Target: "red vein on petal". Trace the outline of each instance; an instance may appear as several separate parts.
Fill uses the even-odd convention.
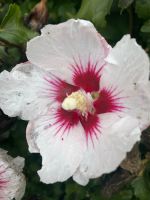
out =
[[[53,99],[59,102],[62,102],[66,96],[71,94],[73,92],[77,91],[79,88],[76,86],[72,86],[74,85],[69,84],[62,80],[57,77],[50,78],[48,77],[43,78],[48,82],[49,86],[48,84],[49,96],[51,98],[55,98]]]
[[[72,77],[74,84],[83,89],[87,92],[98,91],[99,89],[99,84],[101,75],[101,71],[103,67],[98,62],[92,63],[90,59],[90,57],[85,67],[83,67],[83,65],[80,59],[79,58],[80,62],[78,63],[77,63],[74,58],[74,64],[70,65],[72,66],[72,72],[73,76]]]
[[[126,97],[120,97],[121,92],[117,92],[116,94],[117,88],[114,88],[110,87],[112,88],[107,89],[109,88],[103,88],[99,93],[99,98],[94,102],[94,106],[96,110],[96,111],[97,114],[101,114],[111,112],[122,111],[126,108],[123,104],[121,100]]]

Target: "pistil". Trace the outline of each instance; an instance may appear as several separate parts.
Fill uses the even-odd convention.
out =
[[[62,103],[62,108],[65,110],[69,111],[76,110],[80,111],[83,116],[85,116],[87,113],[92,111],[93,109],[93,100],[90,94],[88,93],[84,93],[86,92],[80,90],[75,92],[74,92],[70,95],[67,96]]]

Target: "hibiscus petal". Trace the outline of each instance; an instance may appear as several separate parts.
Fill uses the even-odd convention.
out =
[[[55,76],[52,75],[48,77],[45,77],[45,79],[47,82],[49,86],[48,88],[49,92],[49,97],[55,101],[62,103],[63,101],[66,97],[66,96],[71,94],[71,93],[76,91],[79,90],[79,87],[75,86],[72,85],[67,83],[59,78]]]
[[[114,88],[104,88],[100,91],[99,96],[94,102],[94,106],[97,114],[98,113],[99,114],[113,112],[119,112],[120,115],[120,111],[121,112],[126,108],[123,105],[122,97],[121,96],[120,97],[121,93],[117,91],[117,88],[113,89]]]
[[[18,200],[22,199],[22,197],[25,191],[25,188],[26,184],[24,175],[22,173],[22,169],[24,165],[24,159],[20,157],[16,157],[14,160],[11,156],[7,155],[7,152],[2,149],[0,149],[0,199],[7,200],[14,199]]]
[[[89,61],[99,70],[104,63],[104,59],[108,54],[110,48],[102,36],[100,36],[96,30],[91,22],[83,20],[77,20],[71,19],[66,22],[56,25],[48,25],[42,29],[42,34],[28,42],[27,47],[27,56],[30,61],[38,66],[43,68],[47,70],[53,70],[53,73],[66,80],[70,83],[72,83],[73,75],[72,71],[74,67],[87,68]]]
[[[29,123],[30,128],[28,132],[31,136],[28,142],[30,149],[34,151],[39,151],[42,157],[42,169],[38,171],[40,177],[42,182],[47,183],[53,183],[58,181],[61,182],[66,180],[73,175],[80,163],[83,157],[83,154],[85,150],[85,141],[86,141],[83,129],[79,121],[74,114],[69,113],[67,117],[67,111],[60,111],[60,109],[54,109],[54,112],[52,109],[49,115],[43,116],[36,120]]]
[[[137,120],[133,118],[128,116],[124,118],[121,118],[116,121],[116,123],[111,123],[111,124],[108,128],[107,115],[106,113],[106,117],[104,113],[104,118],[100,115],[101,127],[102,127],[100,136],[91,143],[88,144],[86,154],[85,152],[84,158],[81,163],[80,166],[74,175],[73,178],[75,181],[82,185],[86,185],[87,184],[89,179],[91,178],[95,178],[101,176],[102,174],[109,173],[113,171],[118,167],[121,162],[125,157],[127,152],[129,152],[137,141],[139,141],[141,132],[140,131],[138,127],[138,122]],[[93,145],[94,142],[94,147]]]
[[[100,83],[101,87],[105,86],[106,87],[108,86],[119,87],[122,89],[124,89],[129,86],[136,83],[141,82],[148,82],[149,74],[149,61],[148,57],[143,49],[136,43],[135,39],[131,39],[129,35],[125,35],[116,45],[110,52],[106,60],[108,63],[106,67],[104,68]]]
[[[31,63],[27,62],[28,63],[23,63],[16,66],[11,72],[3,71],[0,75],[0,106],[4,112],[6,114],[12,117],[19,116],[24,120],[28,120],[32,119],[36,117],[40,114],[47,112],[49,104],[51,103],[48,92],[50,92],[46,89],[50,87],[49,85],[44,78],[44,72],[33,65]]]
[[[136,86],[131,87],[126,90],[126,95],[127,93],[128,98],[124,99],[126,100],[125,103],[126,104],[128,108],[125,113],[127,113],[132,116],[137,118],[139,121],[139,125],[141,129],[142,130],[146,129],[150,124],[150,82],[147,83],[139,84],[134,85]]]

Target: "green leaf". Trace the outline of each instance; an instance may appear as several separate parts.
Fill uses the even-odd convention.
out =
[[[65,194],[66,192],[65,199],[66,200],[79,199],[81,200],[85,198],[86,196],[87,191],[85,190],[88,188],[84,187],[83,187],[75,183],[71,182],[67,183],[66,184],[66,189]]]
[[[134,189],[134,193],[137,198],[139,198],[139,200],[149,200],[150,198],[150,191],[147,187],[143,177],[138,177],[132,182],[132,186]]]
[[[71,2],[63,2],[62,6],[61,3],[57,8],[58,12],[57,10],[58,14],[58,16],[59,16],[63,19],[65,20],[68,19],[68,16],[72,16],[75,15],[76,11],[75,9],[75,5],[74,2],[70,1]]]
[[[119,0],[118,7],[122,8],[122,10],[126,9],[128,7],[132,4],[134,0]]]
[[[150,162],[149,160],[145,168],[143,175],[144,180],[148,189],[150,190]],[[149,159],[149,158],[148,157],[148,159]]]
[[[116,43],[116,42],[120,40],[120,39],[123,35],[128,33],[128,21],[126,16],[125,13],[124,13],[118,17],[118,14],[115,14],[114,12],[113,17],[112,16],[108,16],[107,21],[107,26],[104,28],[100,28],[99,30],[100,32],[110,44],[114,46]],[[117,23],[117,27],[116,25]]]
[[[0,46],[0,71],[8,69],[6,70],[10,70],[12,66],[16,65],[19,61],[21,56],[20,53],[22,52],[18,51],[20,50],[14,47],[8,48],[3,47],[5,46]]]
[[[2,21],[0,27],[0,40],[9,44],[21,45],[24,44],[30,39],[36,35],[36,33],[30,30],[24,26],[21,20],[22,18],[20,9],[18,5],[14,4],[10,4],[8,11]]]
[[[145,19],[149,19],[150,17],[150,0],[136,0],[136,4],[135,11],[137,14],[139,18]]]
[[[148,22],[147,20],[141,28],[141,32],[150,33],[150,20],[148,20]]]
[[[131,190],[124,190],[117,193],[118,194],[112,195],[114,196],[109,199],[111,200],[131,200],[133,195]]]
[[[104,27],[106,24],[106,18],[105,20],[106,15],[110,12],[110,9],[112,5],[113,0],[82,0],[82,3],[80,8],[76,16],[77,18],[81,18],[89,20],[93,22],[96,26],[100,27]]]

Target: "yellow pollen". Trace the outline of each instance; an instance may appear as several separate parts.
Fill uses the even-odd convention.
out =
[[[82,113],[86,113],[87,109],[88,109],[87,100],[86,96],[82,93],[84,92],[78,91],[77,92],[73,92],[72,94],[67,96],[62,103],[62,108],[65,110],[72,110],[76,109],[82,112]]]

